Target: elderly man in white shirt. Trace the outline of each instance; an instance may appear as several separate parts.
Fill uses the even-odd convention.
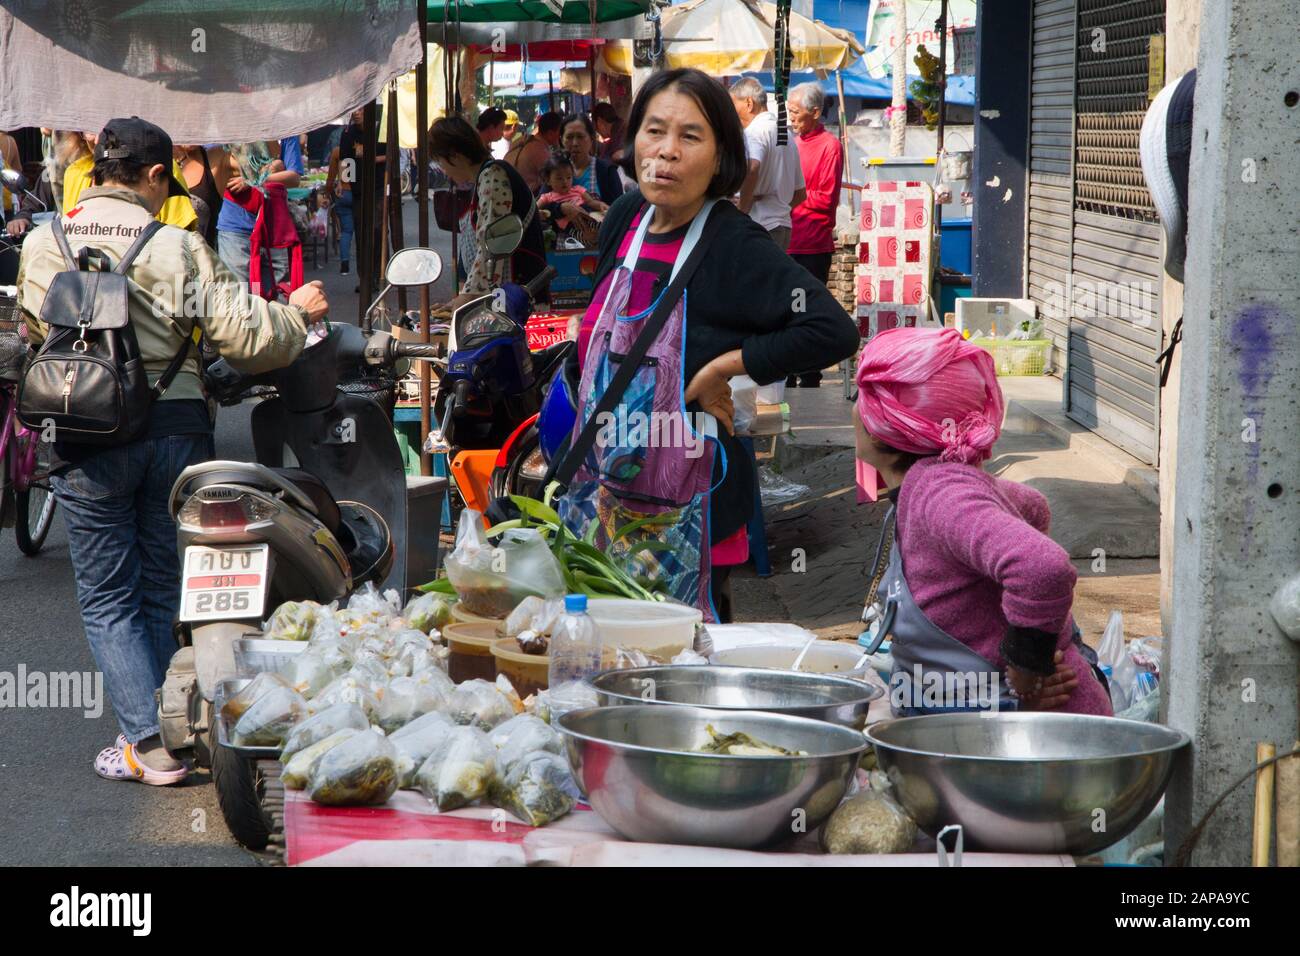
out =
[[[767,94],[759,82],[752,78],[742,78],[730,87],[731,97],[745,132],[749,171],[740,193],[738,207],[765,228],[783,251],[788,248],[791,235],[791,209],[803,202],[806,195],[799,154],[792,133],[783,146],[777,143],[777,116],[768,110]]]

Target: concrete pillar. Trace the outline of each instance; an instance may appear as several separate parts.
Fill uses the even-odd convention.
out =
[[[1033,12],[1033,0],[1001,0],[980,4],[976,27],[976,107],[974,121],[973,169],[970,184],[974,197],[972,216],[972,294],[976,296],[1020,298],[1024,291],[1031,56]]]
[[[1174,853],[1194,824],[1231,781],[1253,767],[1256,741],[1290,745],[1297,737],[1299,645],[1287,639],[1269,614],[1268,602],[1281,583],[1300,571],[1300,266],[1300,195],[1294,186],[1295,144],[1300,128],[1300,72],[1292,32],[1279,26],[1293,21],[1294,0],[1217,0],[1203,4],[1190,178],[1190,217],[1172,555],[1174,623],[1165,684],[1168,722],[1193,736],[1194,758],[1180,766],[1167,796],[1167,853]],[[1252,789],[1248,783],[1221,805],[1194,858],[1201,865],[1247,865],[1251,857]]]
[[[1160,426],[1158,459],[1160,506],[1160,563],[1161,577],[1160,600],[1162,632],[1167,642],[1171,638],[1174,609],[1172,598],[1173,582],[1174,516],[1179,395],[1182,359],[1182,347],[1173,352],[1168,381],[1160,396]],[[1202,0],[1166,0],[1166,41],[1165,72],[1166,82],[1173,82],[1195,67]],[[1182,283],[1165,275],[1161,294],[1163,330],[1166,344],[1184,308],[1184,288]]]

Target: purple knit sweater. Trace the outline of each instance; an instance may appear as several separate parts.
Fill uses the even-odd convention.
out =
[[[1028,486],[987,475],[980,467],[939,461],[937,457],[926,457],[909,467],[898,495],[897,532],[906,579],[915,601],[932,623],[1001,669],[1006,666],[998,647],[1009,624],[1057,633],[1056,647],[1065,651],[1064,662],[1074,668],[1079,684],[1062,711],[1109,715],[1113,712],[1108,695],[1072,642],[1072,603],[1076,572],[1066,551],[1047,536],[1051,514],[1044,496]]]

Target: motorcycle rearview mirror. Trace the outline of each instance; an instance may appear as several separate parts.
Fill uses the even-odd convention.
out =
[[[19,171],[7,168],[0,169],[0,181],[7,190],[14,193],[24,192],[28,189],[28,184],[24,175]]]
[[[524,228],[521,218],[515,214],[508,214],[488,224],[484,231],[484,244],[490,255],[497,259],[508,256],[517,249],[523,238]]]
[[[442,270],[442,260],[438,253],[430,249],[419,247],[403,249],[394,254],[389,261],[385,274],[386,281],[392,286],[404,287],[421,286],[432,283],[440,277]]]

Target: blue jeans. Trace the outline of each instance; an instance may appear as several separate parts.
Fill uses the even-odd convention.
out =
[[[336,197],[335,208],[339,219],[340,229],[339,257],[343,263],[350,262],[354,228],[352,192],[344,191],[341,196]]]
[[[154,692],[163,682],[168,665],[178,646],[172,632],[179,605],[180,573],[175,524],[168,510],[168,495],[183,468],[215,457],[212,434],[143,439],[96,453],[51,477],[53,492],[64,514],[81,613],[87,638],[123,733],[132,744],[159,732]]]
[[[247,284],[249,280],[251,253],[251,233],[223,230],[219,230],[217,251],[220,258],[240,282]]]

